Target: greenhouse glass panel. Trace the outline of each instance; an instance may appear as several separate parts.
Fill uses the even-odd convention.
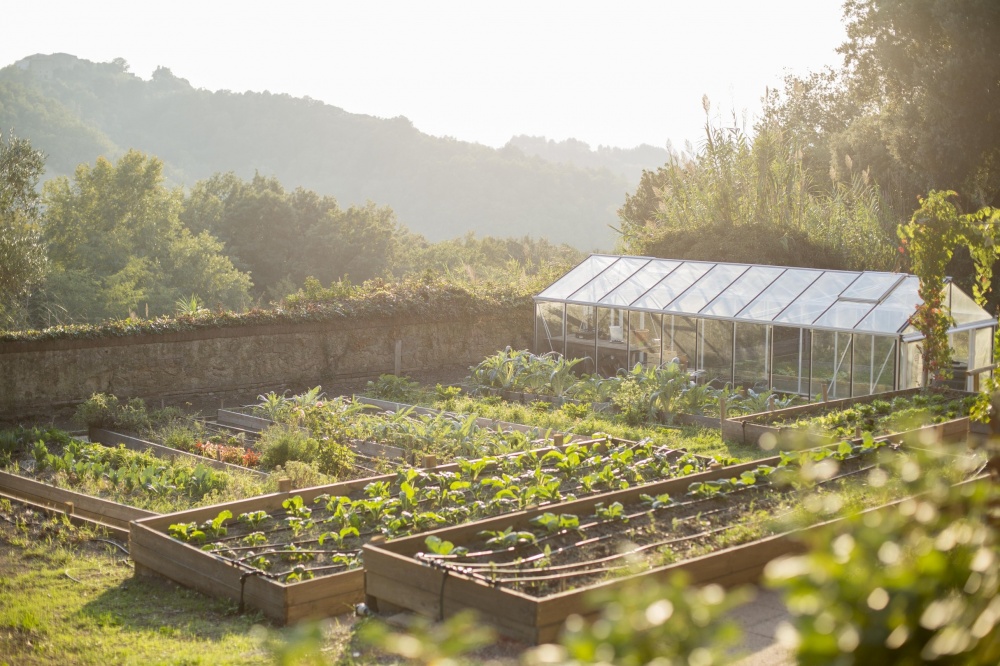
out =
[[[921,301],[918,293],[919,279],[909,275],[892,292],[885,300],[874,308],[857,326],[857,330],[879,333],[897,333],[901,331],[914,313],[916,307]]]
[[[950,284],[946,287],[950,293],[950,305],[951,313],[957,325],[986,321],[990,319],[990,315],[971,298],[960,289],[953,284]]]
[[[841,294],[841,298],[874,301],[880,301],[894,285],[902,279],[903,275],[892,273],[863,273]]]
[[[601,304],[623,306],[631,305],[635,301],[681,264],[677,261],[659,260],[652,260],[600,301]]]
[[[553,299],[560,300],[564,299],[594,278],[606,268],[616,261],[615,257],[592,255],[537,296],[543,299]]]
[[[895,390],[895,385],[897,354],[897,339],[886,336],[874,336],[875,341],[874,358],[877,364],[874,375],[874,383],[871,390],[872,393],[880,393]]]
[[[993,363],[993,327],[986,328],[975,329],[973,338],[974,342],[974,361],[975,369],[987,367]],[[983,388],[983,382],[987,379],[992,376],[992,372],[987,371],[973,376],[970,381],[971,385],[971,390],[978,391]]]
[[[698,363],[698,319],[677,315],[663,315],[663,339],[662,362],[670,362],[675,359],[686,367],[695,368],[701,367]]]
[[[597,302],[631,276],[650,260],[627,257],[623,257],[598,275],[592,280],[571,295],[567,300],[582,302]]]
[[[911,342],[909,343],[903,343],[901,347],[901,367],[899,388],[901,389],[922,387],[924,385],[922,365],[923,363],[922,354],[920,348],[920,342]]]
[[[851,386],[851,367],[852,355],[851,350],[852,334],[833,331],[818,330],[813,332],[812,341],[812,381],[811,395],[821,395],[825,385],[828,399],[850,398]]]
[[[807,325],[811,324],[836,301],[840,293],[858,277],[861,273],[834,272],[825,272],[782,312],[772,320],[777,323]]]
[[[969,363],[972,350],[971,346],[974,334],[973,330],[964,330],[960,331],[953,331],[948,334],[948,338],[951,357],[950,367],[952,375],[947,384],[953,388],[964,390],[967,383],[967,372],[970,368]]]
[[[814,325],[845,330],[854,329],[858,322],[873,309],[874,304],[869,302],[843,301],[836,301],[825,313],[815,320]]]
[[[627,313],[624,309],[597,308],[598,335],[596,360],[598,372],[605,376],[614,376],[620,369],[625,367],[627,360],[626,338],[628,321]]]
[[[541,302],[536,305],[536,322],[535,326],[536,334],[535,349],[537,353],[557,352],[561,354],[565,353],[565,339],[563,324],[564,305],[560,303],[548,302]]]
[[[735,385],[760,391],[768,389],[770,385],[770,374],[769,369],[771,336],[770,332],[771,326],[765,324],[735,323],[735,334],[734,381]]]
[[[738,318],[759,321],[770,321],[783,310],[823,273],[823,271],[803,269],[786,269],[784,273],[761,293],[756,299],[737,315]]]
[[[733,317],[745,307],[751,301],[760,295],[762,291],[778,278],[785,269],[768,266],[753,266],[735,281],[707,306],[701,310],[701,314],[723,317]]]
[[[737,278],[748,270],[747,265],[718,264],[673,302],[667,305],[664,309],[668,311],[687,313],[698,313],[708,303],[729,287]]]
[[[633,367],[637,364],[641,364],[645,367],[658,367],[661,363],[662,315],[649,313],[641,311],[630,311],[629,316],[629,340],[630,356],[628,367]]]
[[[699,357],[698,369],[704,370],[704,380],[719,389],[733,381],[733,332],[734,324],[728,321],[709,319],[698,319],[702,333],[701,338],[702,344]]]
[[[808,329],[780,326],[773,326],[772,335],[773,355],[772,385],[775,390],[803,395],[809,395],[809,385],[811,338],[812,332]]]
[[[566,349],[565,356],[570,359],[577,358],[588,359],[576,366],[577,370],[582,373],[593,373],[595,368],[597,329],[596,310],[594,306],[566,304]]]
[[[713,264],[697,262],[684,262],[642,297],[633,303],[634,307],[653,310],[662,310],[672,301],[712,268]]]
[[[863,334],[854,334],[853,387],[852,396],[863,396],[892,390],[895,373],[895,339],[885,336],[879,336]]]

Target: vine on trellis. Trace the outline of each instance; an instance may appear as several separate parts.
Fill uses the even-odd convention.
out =
[[[947,378],[950,372],[950,351],[947,333],[954,321],[943,304],[946,267],[959,243],[966,244],[975,263],[976,277],[973,287],[973,295],[979,306],[985,306],[993,274],[993,265],[1000,257],[1000,248],[997,244],[1000,231],[1000,209],[987,207],[970,214],[960,214],[951,200],[958,195],[953,191],[932,191],[921,201],[921,205],[907,224],[900,226],[897,232],[902,244],[900,251],[909,255],[912,270],[920,280],[919,292],[922,301],[911,322],[925,336],[921,349],[923,354],[925,382]],[[992,377],[984,385],[984,392],[994,392],[1000,385],[996,378]],[[1000,351],[1000,331],[994,338],[994,363]]]

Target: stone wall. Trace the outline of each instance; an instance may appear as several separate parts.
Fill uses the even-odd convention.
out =
[[[0,344],[0,421],[54,417],[69,412],[78,403],[97,391],[173,404],[191,401],[245,400],[267,391],[299,390],[318,385],[333,385],[339,380],[373,377],[398,370],[402,375],[470,366],[503,347],[530,348],[532,332],[531,311],[501,312],[496,317],[441,321],[384,319],[359,321],[335,321],[270,326],[223,328],[115,338],[52,340]]]

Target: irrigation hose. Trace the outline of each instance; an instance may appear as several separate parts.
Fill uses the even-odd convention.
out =
[[[238,610],[240,614],[244,613],[245,609],[244,593],[246,580],[251,577],[261,575],[267,576],[265,572],[258,570],[244,572],[240,577],[240,596]]]
[[[118,542],[112,540],[101,538],[94,537],[89,539],[91,541],[95,541],[107,543],[112,545],[116,547],[123,552],[126,556],[130,556],[129,550]]]
[[[421,554],[417,555],[436,568],[445,572],[452,571],[490,583],[494,587],[504,584],[527,582],[541,582],[619,570],[628,566],[600,567],[596,569],[578,571],[580,567],[591,566],[598,563],[607,562],[653,548],[721,533],[736,527],[736,525],[728,525],[695,534],[661,541],[637,547],[631,551],[586,562],[549,567],[548,570],[560,569],[566,572],[561,574],[520,577],[514,578],[493,576],[487,577],[477,571],[475,563],[466,563],[465,567],[448,563],[442,558]],[[817,486],[873,469],[876,465],[869,465],[820,481]],[[562,552],[570,548],[601,540],[604,537],[595,537],[561,548],[556,552]],[[493,568],[491,573],[519,573],[524,570]],[[496,553],[498,551],[487,551],[480,553],[470,554],[463,557],[480,556]],[[749,486],[732,492],[757,489],[764,486]],[[716,498],[712,497],[683,503],[688,505]],[[598,521],[582,527],[593,527],[605,521]]]

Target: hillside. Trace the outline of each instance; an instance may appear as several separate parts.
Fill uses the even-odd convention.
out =
[[[337,198],[344,206],[371,200],[391,207],[404,225],[434,241],[474,232],[481,235],[543,237],[585,249],[609,248],[615,240],[616,210],[637,184],[640,168],[656,168],[665,158],[666,152],[646,146],[629,151],[601,148],[594,152],[580,142],[547,143],[521,137],[499,150],[477,144],[429,136],[415,129],[407,118],[382,119],[353,113],[312,99],[252,92],[198,90],[163,66],[147,81],[129,72],[126,62],[95,63],[64,54],[30,56],[0,70],[0,127],[10,128],[47,154],[47,177],[72,174],[77,164],[91,163],[101,154],[115,159],[132,147],[162,159],[169,182],[189,187],[214,173],[231,171],[246,179],[257,173],[275,177],[289,188],[302,187]]]

